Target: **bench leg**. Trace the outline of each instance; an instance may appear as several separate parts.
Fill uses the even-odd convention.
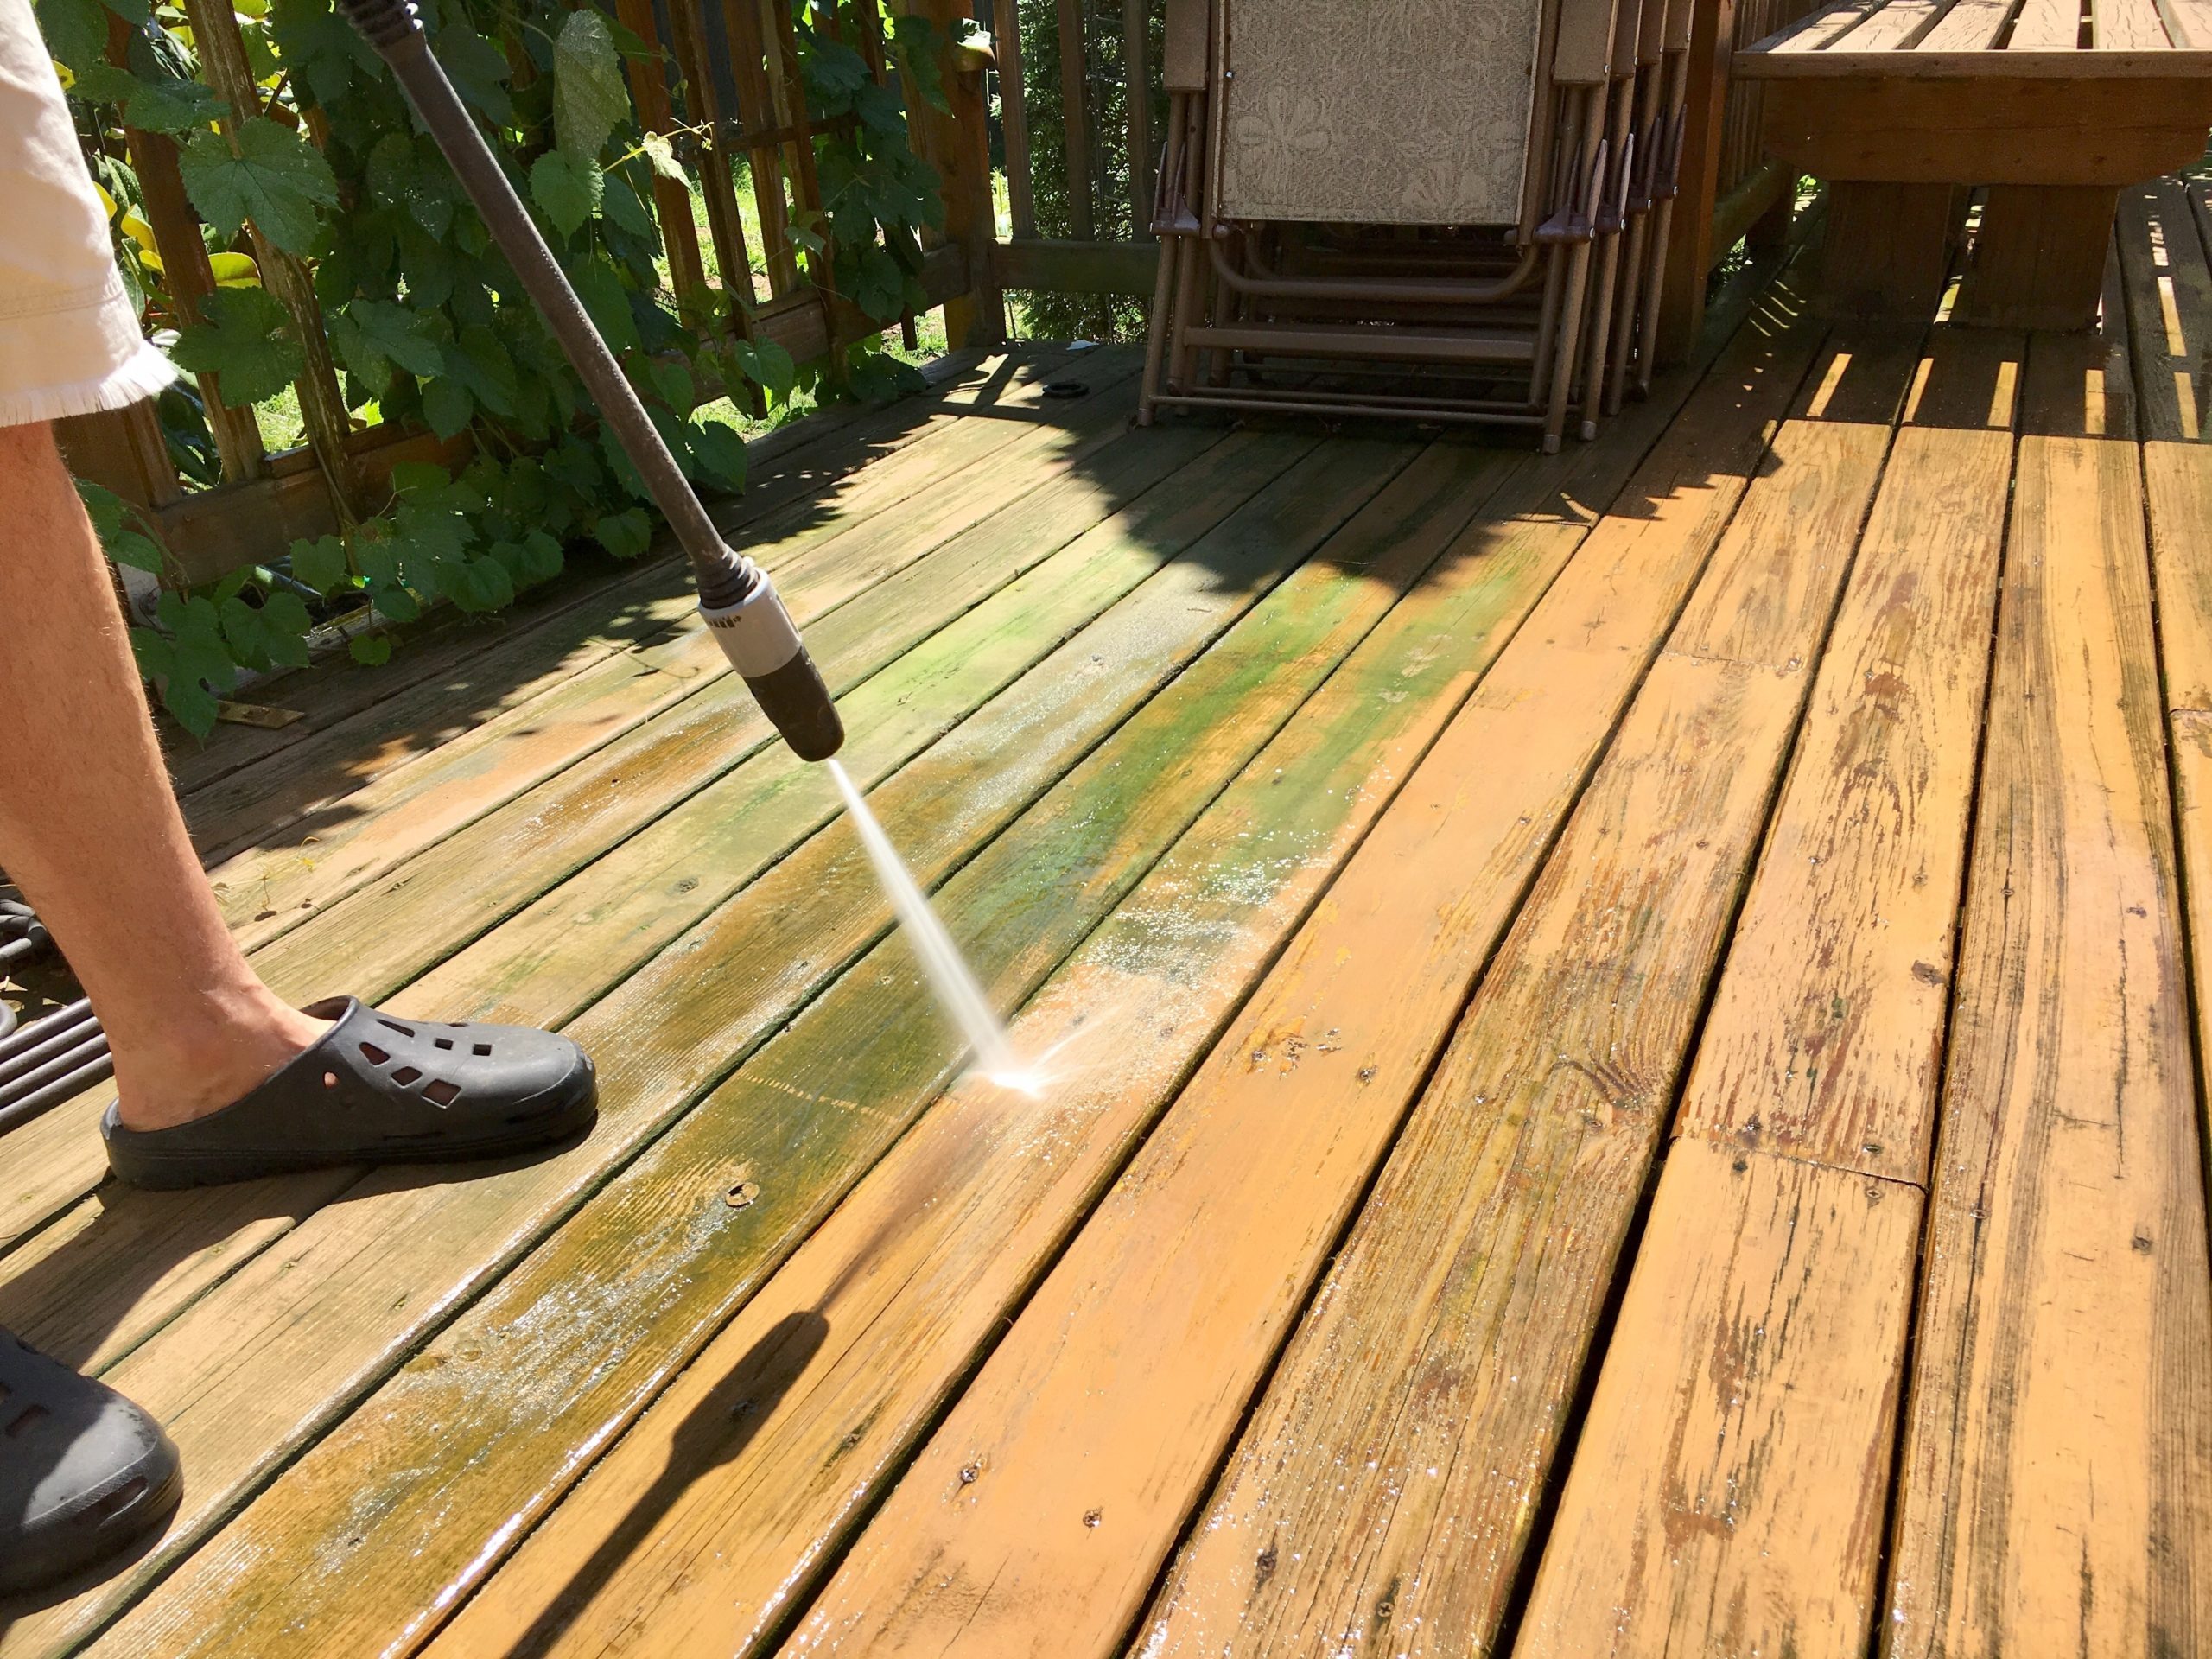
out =
[[[2096,320],[2118,198],[2117,187],[1993,186],[1987,192],[1971,265],[1962,283],[1953,319],[1973,327],[2077,331],[2093,326]]]
[[[1901,316],[1918,321],[1931,318],[1943,292],[1960,210],[1955,188],[1947,184],[1904,184],[1836,181],[1827,186],[1827,226],[1815,304],[1824,315],[1843,317]]]

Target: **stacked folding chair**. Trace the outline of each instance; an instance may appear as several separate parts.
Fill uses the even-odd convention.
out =
[[[1571,415],[1586,439],[1628,391],[1648,384],[1687,88],[1689,0],[1397,0],[1384,8],[1326,0],[1168,0],[1166,68],[1171,109],[1152,227],[1163,241],[1140,418],[1168,406],[1488,422],[1539,429],[1554,450]]]

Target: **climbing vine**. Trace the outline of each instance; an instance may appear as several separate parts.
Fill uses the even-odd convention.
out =
[[[387,630],[442,600],[466,612],[494,612],[561,570],[566,550],[587,539],[624,558],[645,550],[654,528],[635,469],[591,416],[581,385],[394,82],[327,0],[234,0],[257,107],[237,111],[207,85],[187,11],[154,0],[37,0],[41,24],[68,88],[88,158],[110,205],[125,279],[179,366],[209,377],[233,408],[282,399],[308,365],[301,319],[255,257],[303,261],[352,423],[413,422],[469,449],[459,471],[419,462],[394,467],[391,503],[341,534],[293,543],[287,558],[161,599],[156,623],[132,631],[142,669],[181,723],[204,735],[238,671],[305,663],[310,627],[347,612],[366,616],[349,645],[357,660],[380,663],[393,649]],[[686,474],[712,491],[742,488],[747,451],[739,429],[709,407],[725,396],[779,409],[826,373],[733,327],[722,290],[702,333],[679,323],[658,270],[653,175],[689,181],[674,143],[637,124],[623,60],[652,48],[603,14],[554,0],[425,0],[420,9],[437,56],[482,126]],[[885,323],[923,305],[921,230],[943,223],[937,175],[908,145],[903,86],[942,106],[943,35],[918,16],[882,17],[892,74],[879,83],[827,10],[801,3],[797,41],[809,109],[823,121],[853,118],[814,140],[824,210],[792,230],[810,255],[826,254],[837,292]],[[121,128],[174,137],[184,189],[201,222],[218,286],[190,321],[171,298]],[[162,575],[166,556],[143,518],[106,490],[82,486],[97,527],[117,562]],[[203,483],[216,476],[213,444],[197,395],[182,385],[163,398],[162,417],[182,474]],[[914,376],[868,336],[827,377],[850,396],[887,396]],[[121,20],[127,50],[111,52],[111,18]]]

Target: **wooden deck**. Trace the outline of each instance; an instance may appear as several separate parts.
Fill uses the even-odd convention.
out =
[[[435,632],[381,676],[321,671],[270,689],[308,719],[179,757],[189,813],[241,936],[287,994],[351,988],[415,1014],[552,1022],[597,1054],[605,1115],[589,1141],[550,1160],[487,1172],[345,1172],[179,1196],[106,1185],[88,1099],[0,1143],[0,1321],[110,1378],[171,1426],[190,1484],[166,1538],[105,1583],[1,1614],[0,1655],[1188,1655],[2191,1656],[2212,1651],[2212,1326],[2202,1068],[2212,926],[2212,284],[2205,200],[2170,182],[2125,201],[2102,338],[1827,328],[1780,286],[1740,285],[1690,372],[1560,457],[1394,432],[1124,426],[1137,364],[1121,351],[969,366],[931,404],[854,417],[789,449],[743,511],[842,699],[851,766],[1052,1084],[1035,1100],[952,1077],[953,1051],[826,782],[786,755],[691,626],[680,564],[633,566],[541,600],[504,629]],[[1039,370],[1091,392],[1046,402]]]

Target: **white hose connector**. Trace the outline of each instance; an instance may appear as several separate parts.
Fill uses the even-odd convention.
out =
[[[734,606],[710,608],[702,604],[700,613],[735,671],[749,681],[758,679],[785,667],[798,655],[803,646],[798,631],[772,584],[763,576],[746,599]]]

